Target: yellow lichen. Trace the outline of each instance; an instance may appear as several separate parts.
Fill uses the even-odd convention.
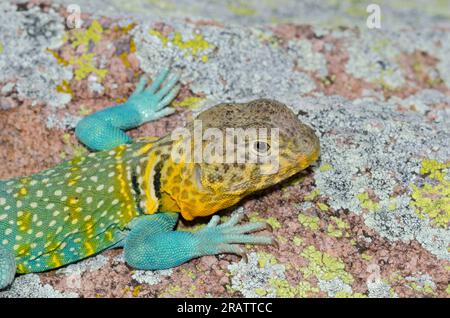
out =
[[[95,67],[93,63],[94,53],[87,53],[77,57],[73,57],[69,60],[69,64],[76,66],[75,72],[75,80],[82,80],[86,78],[89,74],[93,73],[97,75],[101,81],[104,79],[108,72],[108,69],[100,69]]]
[[[184,107],[192,109],[195,109],[201,106],[201,102],[205,99],[204,98],[193,96],[185,98],[181,101],[173,101],[172,104],[175,107]]]
[[[450,181],[446,180],[444,169],[450,168],[450,161],[444,163],[440,163],[435,160],[423,160],[420,172],[423,175],[428,177],[431,182],[425,182],[421,187],[411,184],[412,191],[411,196],[412,197],[411,206],[415,207],[416,214],[422,219],[429,218],[432,224],[438,227],[448,228],[450,221]]]
[[[303,214],[299,214],[298,216],[298,220],[300,223],[302,225],[314,231],[318,230],[319,228],[319,221],[320,221],[319,217],[315,216],[311,216]]]
[[[91,73],[98,75],[100,82],[104,79],[109,70],[97,68],[94,64],[95,54],[93,53],[88,53],[90,43],[96,44],[100,41],[104,31],[100,23],[95,19],[87,29],[74,29],[65,34],[65,41],[71,42],[71,46],[75,49],[81,48],[81,56],[71,57],[68,61],[64,59],[56,52],[48,49],[47,51],[51,53],[57,60],[61,64],[66,66],[70,65],[74,66],[75,80],[83,80]]]
[[[0,54],[3,53],[4,49],[4,47],[2,43],[0,41]]]
[[[148,34],[155,36],[160,40],[163,45],[163,47],[167,47],[167,44],[170,42],[175,46],[185,52],[185,56],[192,56],[197,57],[202,53],[200,58],[205,64],[208,60],[208,55],[203,53],[206,50],[214,47],[213,45],[206,41],[202,35],[194,33],[192,39],[184,40],[180,32],[175,32],[172,38],[170,39],[157,30],[151,29]]]
[[[344,283],[348,284],[352,283],[354,279],[350,274],[345,271],[345,266],[344,262],[340,259],[327,254],[317,250],[314,246],[311,245],[304,249],[301,255],[309,261],[309,263],[307,267],[300,269],[303,274],[305,278],[309,278],[310,276],[314,276],[322,280],[332,280],[336,278],[341,279]]]
[[[95,19],[91,24],[86,30],[80,29],[73,29],[68,37],[72,42],[72,48],[76,48],[82,44],[87,50],[90,41],[97,43],[101,39],[103,31],[102,25]]]
[[[136,287],[134,288],[132,293],[133,297],[138,297],[140,290],[142,287],[141,285],[136,285],[138,286],[134,286]]]
[[[317,202],[317,207],[322,211],[328,211],[329,208],[327,204],[320,202],[318,204]]]
[[[163,47],[167,47],[167,43],[169,42],[169,39],[166,37],[160,32],[156,30],[152,29],[150,31],[149,29],[149,34],[155,36],[162,42],[163,46]]]
[[[66,66],[69,65],[68,61],[67,61],[60,56],[56,51],[49,49],[46,50],[46,51],[52,54],[59,64]]]
[[[69,82],[70,81],[64,80],[63,80],[61,84],[56,86],[56,91],[60,93],[63,93],[72,95],[74,94]]]

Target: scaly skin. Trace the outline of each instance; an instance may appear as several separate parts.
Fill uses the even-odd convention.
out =
[[[207,216],[234,204],[247,195],[281,181],[304,169],[317,159],[319,152],[319,142],[311,128],[302,124],[286,106],[273,100],[258,100],[243,104],[220,104],[200,114],[203,132],[209,128],[216,128],[224,134],[227,128],[279,128],[279,170],[269,175],[262,172],[268,163],[220,163],[192,162],[186,159],[185,152],[176,161],[171,153],[187,140],[169,135],[162,138],[143,138],[133,141],[122,131],[170,114],[175,110],[166,107],[178,92],[178,76],[173,76],[164,83],[170,71],[164,69],[148,88],[142,79],[134,92],[126,103],[103,110],[81,120],[76,129],[76,134],[81,141],[96,152],[64,162],[50,169],[33,175],[0,182],[0,289],[9,286],[16,273],[40,272],[60,267],[80,260],[110,248],[123,247],[126,263],[138,269],[161,269],[174,267],[196,257],[225,253],[246,254],[238,244],[274,244],[271,236],[257,236],[249,234],[269,227],[261,222],[237,225],[241,217],[235,214],[228,222],[219,225],[217,216],[213,217],[208,225],[198,232],[174,231],[179,215],[189,220],[199,216]],[[249,148],[245,150],[246,155],[255,144],[275,147],[273,139],[247,141]],[[194,123],[187,125],[188,132],[194,133]],[[200,145],[204,152],[208,147],[204,140]],[[194,147],[193,141],[188,141],[189,147]]]

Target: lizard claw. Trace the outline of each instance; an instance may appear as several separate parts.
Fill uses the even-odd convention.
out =
[[[274,239],[271,245],[277,249],[278,250],[279,249],[279,245],[278,241]]]
[[[241,259],[244,263],[248,263],[248,258],[247,253],[243,253],[245,254],[239,254],[240,257],[241,255]]]

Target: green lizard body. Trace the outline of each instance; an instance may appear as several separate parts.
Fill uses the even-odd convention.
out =
[[[110,248],[124,247],[125,259],[132,267],[143,269],[159,269],[173,267],[196,257],[221,253],[245,253],[238,244],[273,244],[273,237],[246,234],[268,227],[260,222],[238,225],[239,217],[235,216],[226,223],[218,225],[218,218],[214,216],[206,228],[196,233],[173,231],[179,215],[190,220],[198,216],[206,216],[234,204],[247,195],[283,180],[303,169],[317,159],[319,152],[319,143],[311,128],[301,124],[292,112],[283,104],[269,100],[259,100],[246,104],[222,104],[206,111],[198,117],[204,124],[203,129],[216,128],[223,132],[229,127],[281,128],[279,171],[270,175],[258,173],[261,163],[207,163],[173,159],[173,149],[186,141],[169,135],[160,139],[144,138],[132,142],[123,130],[174,112],[165,106],[177,95],[176,80],[172,79],[156,93],[169,71],[164,71],[148,89],[141,82],[129,102],[89,116],[77,126],[77,137],[91,148],[99,151],[64,162],[52,168],[30,176],[0,181],[0,288],[8,286],[16,273],[41,272],[75,262]],[[252,140],[259,145],[266,143],[268,148],[273,140]],[[194,127],[188,124],[188,130],[192,132]]]

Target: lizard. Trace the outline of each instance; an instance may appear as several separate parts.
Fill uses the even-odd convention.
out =
[[[286,105],[271,99],[260,99],[245,103],[222,103],[203,112],[196,118],[202,121],[202,129],[215,128],[224,133],[227,127],[279,129],[278,144],[279,151],[278,170],[270,175],[259,169],[268,162],[256,161],[251,163],[221,162],[189,162],[181,150],[176,161],[172,151],[187,140],[167,135],[161,138],[145,137],[133,140],[126,134],[126,130],[171,114],[176,110],[170,104],[180,90],[179,75],[170,75],[170,68],[165,68],[151,82],[143,76],[126,102],[103,109],[81,119],[76,126],[75,133],[79,140],[92,151],[86,155],[76,156],[49,169],[27,176],[0,181],[0,289],[8,287],[16,275],[51,270],[73,263],[112,248],[122,248],[125,262],[134,269],[153,270],[171,268],[205,255],[232,253],[244,256],[246,251],[240,244],[276,244],[271,235],[256,235],[252,233],[271,227],[264,222],[239,223],[243,215],[233,214],[228,221],[221,223],[218,215],[214,215],[204,228],[196,232],[175,230],[180,215],[187,220],[209,216],[218,211],[234,205],[248,195],[282,181],[304,169],[317,160],[320,150],[319,141],[312,128],[302,123]],[[275,138],[246,140],[249,147],[244,154],[248,155],[250,148],[259,157],[259,151],[268,152],[271,145],[274,149]],[[194,128],[191,121],[185,128],[192,132]],[[205,150],[206,144],[202,141],[199,149]]]

